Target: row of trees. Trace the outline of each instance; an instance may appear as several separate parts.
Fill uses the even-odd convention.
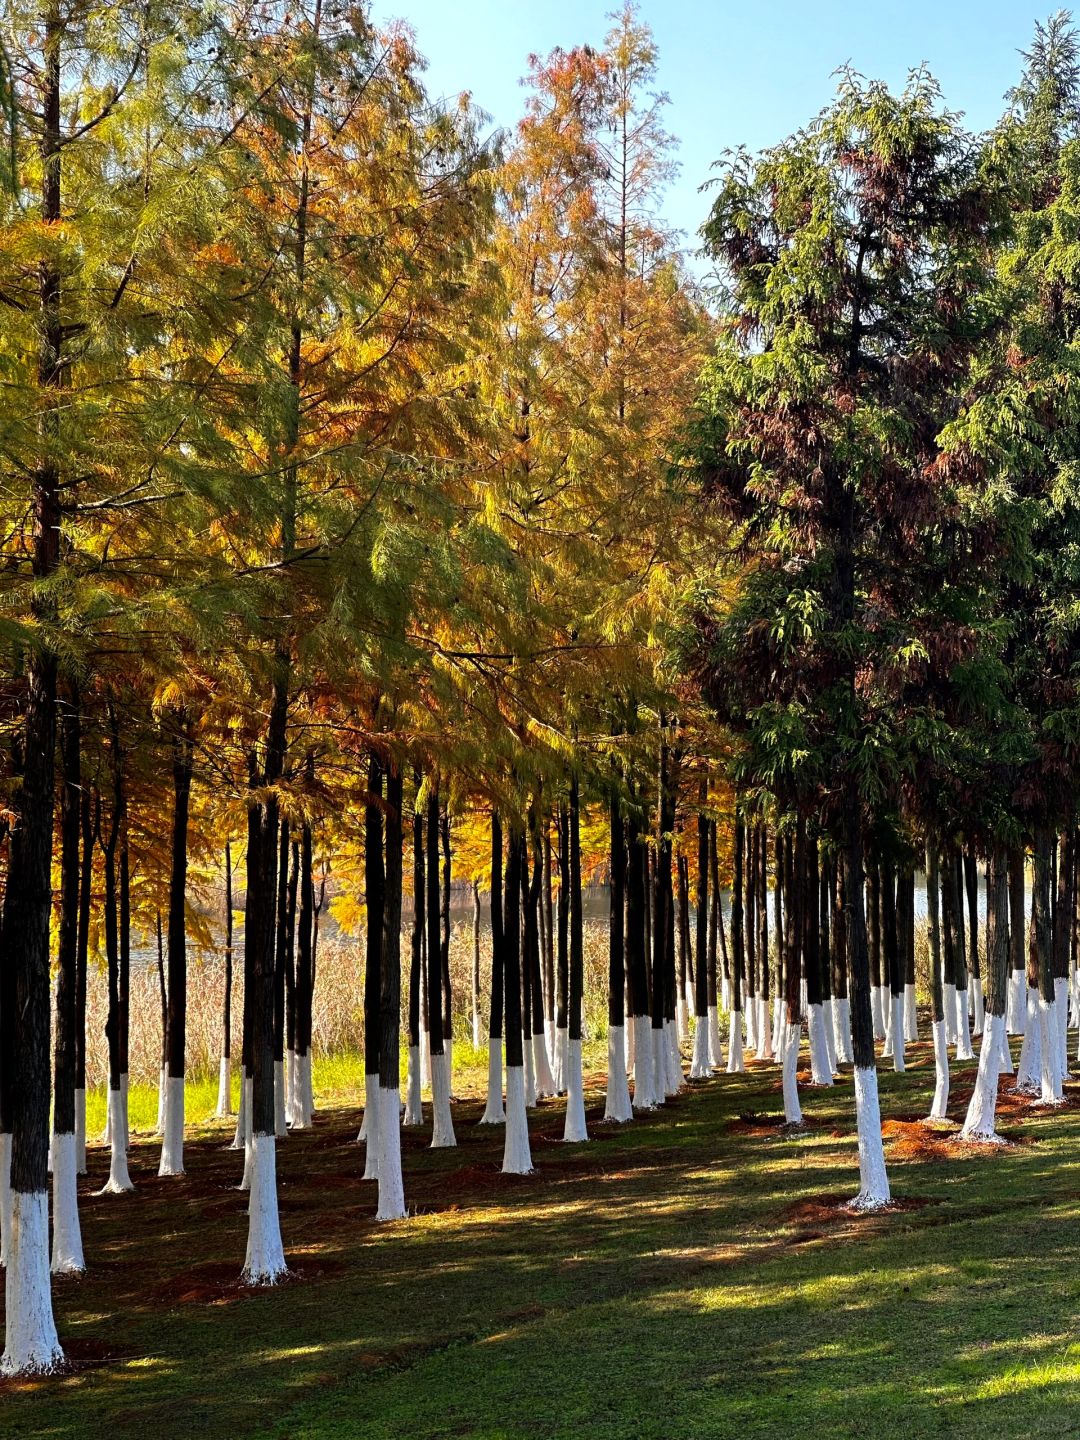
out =
[[[719,713],[740,737],[735,769],[746,813],[773,813],[836,866],[851,973],[853,1047],[865,1203],[886,1199],[877,1102],[863,876],[894,933],[889,967],[896,973],[895,912],[910,926],[912,869],[924,853],[954,933],[965,852],[972,884],[975,849],[989,860],[987,1011],[980,1068],[981,1115],[968,1128],[989,1138],[1003,1045],[1010,939],[1016,973],[1024,970],[1023,849],[1035,858],[1031,977],[1042,1041],[1044,1099],[1060,1098],[1064,1010],[1074,912],[1078,691],[1075,432],[1077,127],[1080,81],[1076,36],[1065,13],[1040,28],[1002,123],[984,139],[968,136],[922,71],[899,97],[847,73],[835,103],[804,131],[757,159],[738,154],[726,169],[704,234],[729,283],[726,322],[716,356],[704,369],[701,415],[689,446],[703,484],[732,521],[731,546],[744,565],[732,603],[722,605],[710,580],[697,585],[682,650]],[[935,949],[933,999],[941,1115],[947,1088],[942,987],[957,985],[955,952],[944,975]]]
[[[272,1284],[286,1269],[277,1210],[276,1134],[311,1125],[310,1024],[322,875],[333,865],[339,911],[363,922],[366,1158],[384,1220],[405,1213],[398,1119],[402,1013],[408,1034],[405,1122],[421,1120],[421,1078],[430,1074],[433,1145],[454,1144],[445,975],[453,845],[492,895],[488,1122],[505,1122],[504,1169],[530,1168],[526,1106],[537,1093],[567,1091],[566,1139],[586,1139],[581,1063],[583,829],[606,855],[610,908],[607,1118],[658,1105],[683,1082],[677,1016],[693,969],[694,1078],[721,1065],[719,1010],[731,1007],[727,1069],[742,1069],[744,1043],[782,1062],[787,1120],[801,1120],[796,1080],[804,1013],[817,1084],[853,1059],[863,1208],[889,1201],[877,1096],[874,1017],[898,1068],[913,1021],[914,865],[927,856],[934,1023],[942,1115],[950,1024],[961,1058],[969,1047],[966,973],[978,965],[976,866],[990,862],[982,1058],[968,1134],[991,1139],[1009,972],[1023,970],[1025,848],[1035,872],[1024,1063],[1047,1100],[1060,1095],[1076,889],[1073,354],[1077,48],[1066,16],[1040,30],[1006,117],[989,138],[968,137],[921,72],[900,97],[849,74],[833,107],[782,147],[726,165],[704,234],[724,287],[711,308],[688,280],[656,207],[672,164],[651,36],[627,7],[600,50],[557,51],[532,65],[525,116],[513,135],[485,141],[471,105],[432,106],[407,32],[379,30],[359,5],[295,0],[261,6],[47,3],[8,9],[14,155],[0,245],[3,555],[5,881],[0,950],[0,1150],[9,1374],[61,1363],[50,1298],[47,1172],[52,1098],[53,1268],[82,1267],[75,1188],[85,1142],[85,979],[99,933],[109,976],[109,1187],[127,1190],[126,1056],[132,935],[160,933],[163,981],[162,1174],[183,1173],[187,940],[204,924],[194,903],[236,855],[244,870],[241,1146],[250,1197],[246,1279]],[[402,993],[402,901],[413,890],[407,1001]]]
[[[647,752],[668,696],[658,629],[708,540],[667,471],[667,440],[688,404],[714,327],[654,210],[671,162],[649,33],[624,9],[602,50],[559,51],[532,66],[525,117],[513,136],[484,139],[473,107],[429,102],[409,33],[375,28],[363,6],[310,0],[269,5],[48,4],[8,7],[4,38],[12,79],[14,148],[0,246],[3,508],[5,882],[0,982],[0,1173],[11,1178],[5,1217],[8,1372],[50,1368],[61,1359],[49,1301],[47,1175],[51,1094],[55,1267],[81,1265],[74,1183],[84,1150],[84,976],[93,947],[108,961],[110,1189],[127,1189],[126,1053],[132,936],[160,933],[165,987],[162,1173],[182,1172],[187,952],[200,898],[232,847],[244,870],[242,1139],[251,1194],[247,1278],[271,1283],[284,1269],[275,1190],[275,1096],[288,1089],[294,1125],[310,1121],[310,1001],[319,874],[332,855],[339,894],[358,893],[366,925],[367,1125],[387,1215],[402,1213],[395,1126],[378,1124],[397,1102],[403,828],[415,807],[429,858],[439,852],[440,813],[474,799],[496,808],[507,833],[506,874],[520,875],[537,812],[576,811],[580,786]],[[432,965],[427,988],[437,1132],[450,1133],[448,1069],[439,1057],[440,974]],[[580,981],[571,980],[568,1062],[580,1096]],[[436,956],[438,866],[427,860],[428,956]],[[281,1084],[282,1028],[292,1033],[296,1084]],[[50,1063],[52,937],[57,964],[55,1064]]]

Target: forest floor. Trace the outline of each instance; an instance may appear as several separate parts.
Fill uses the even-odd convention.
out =
[[[847,1437],[1080,1437],[1080,1084],[1069,1086],[1066,1107],[1052,1113],[1002,1091],[1002,1148],[972,1148],[922,1126],[934,1083],[930,1046],[918,1045],[906,1076],[882,1070],[882,1105],[895,1208],[860,1218],[843,1206],[858,1187],[851,1073],[831,1090],[802,1090],[806,1129],[784,1132],[778,1069],[762,1066],[690,1087],[662,1109],[621,1128],[601,1125],[603,1072],[591,1066],[586,1080],[590,1143],[561,1144],[563,1102],[544,1101],[530,1117],[535,1175],[501,1175],[502,1130],[478,1126],[482,1071],[456,1076],[458,1149],[429,1151],[426,1131],[403,1131],[407,1221],[377,1225],[374,1184],[361,1182],[360,1110],[345,1093],[322,1089],[315,1128],[278,1146],[282,1230],[293,1279],[269,1291],[239,1285],[246,1235],[245,1197],[234,1189],[242,1166],[220,1121],[190,1128],[185,1178],[157,1179],[158,1141],[135,1134],[130,1164],[137,1191],[124,1197],[95,1195],[109,1170],[105,1148],[95,1145],[79,1196],[88,1273],[54,1283],[58,1327],[73,1367],[62,1377],[0,1385],[0,1435],[125,1440],[345,1437],[349,1440],[520,1440],[586,1437],[590,1440],[694,1440],[817,1434]],[[960,1121],[976,1068],[954,1066],[950,1118]]]

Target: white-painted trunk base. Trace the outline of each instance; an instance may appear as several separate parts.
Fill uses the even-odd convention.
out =
[[[110,1088],[108,1092],[108,1105],[110,1140],[110,1172],[108,1180],[100,1193],[121,1193],[132,1191],[134,1187],[129,1175],[126,1151],[123,1141],[123,1137],[125,1129],[123,1117],[123,1091]]]
[[[985,1011],[983,985],[981,976],[971,976],[969,980],[969,994],[971,998],[972,1016],[972,1037],[979,1037],[983,1034],[985,1022]]]
[[[1064,977],[1054,977],[1055,1001],[1055,1014],[1057,1045],[1057,1063],[1060,1082],[1062,1085],[1071,1078],[1068,1066],[1068,1039],[1067,1035],[1068,1017],[1068,980]]]
[[[758,1036],[757,1059],[768,1062],[775,1059],[775,1053],[769,1016],[768,1000],[760,995],[757,1000],[758,1016]]]
[[[222,1055],[219,1064],[219,1081],[218,1094],[215,1113],[217,1118],[224,1118],[232,1114],[230,1061],[228,1057]]]
[[[162,1148],[158,1173],[160,1177],[182,1175],[184,1171],[184,1158],[183,1154],[185,1113],[185,1078],[169,1076],[166,1081],[165,1110]]]
[[[851,1203],[852,1208],[862,1211],[879,1209],[890,1204],[891,1194],[885,1163],[881,1131],[880,1108],[876,1067],[856,1066],[854,1072],[856,1113],[860,1175],[860,1191]]]
[[[400,1086],[380,1086],[378,1105],[379,1116],[378,1203],[376,1219],[383,1222],[401,1219],[406,1217],[401,1159],[400,1126],[395,1120],[400,1113]]]
[[[684,994],[681,990],[681,986],[676,988],[680,991],[676,998],[676,1023],[678,1040],[680,1044],[686,1043],[690,1038],[689,1023],[689,1015]]]
[[[694,1039],[690,1072],[690,1080],[701,1080],[709,1078],[711,1073],[709,1050],[709,1026],[708,1015],[695,1017]]]
[[[895,1072],[902,1074],[905,1070],[904,996],[902,992],[890,993],[890,1028],[892,1044],[892,1055]]]
[[[53,1184],[53,1235],[51,1268],[54,1273],[79,1273],[85,1270],[77,1197],[76,1158],[76,1140],[73,1132],[53,1133],[51,1144]]]
[[[723,1066],[723,1055],[719,1027],[718,1007],[712,1004],[708,1009],[707,1027],[708,1031],[708,1064],[711,1069],[720,1070]]]
[[[970,1027],[967,987],[956,990],[956,1025],[957,1047],[956,1057],[958,1061],[970,1060],[974,1058]]]
[[[551,1070],[545,1036],[543,1032],[533,1034],[533,1057],[537,1099],[551,1097],[558,1093],[556,1082]]]
[[[567,1086],[566,1074],[568,1050],[568,1027],[564,1025],[556,1028],[553,1068],[553,1077],[557,1095],[565,1093]]]
[[[802,1125],[803,1119],[797,1085],[797,1069],[801,1039],[801,1024],[789,1024],[785,1026],[784,1045],[782,1059],[783,1092],[785,1121],[787,1125]]]
[[[883,1000],[883,987],[876,985],[871,985],[871,998],[873,1033],[875,1041],[883,1041],[885,1037],[885,1030]]]
[[[935,1059],[935,1091],[929,1115],[929,1120],[938,1121],[946,1119],[950,1083],[947,1033],[944,1019],[932,1021],[932,1031]]]
[[[251,1080],[241,1068],[240,1087],[240,1095],[234,1136],[229,1149],[238,1150],[245,1148],[250,1131]]]
[[[77,1174],[82,1175],[86,1174],[87,1169],[86,1148],[86,1095],[85,1088],[79,1086],[75,1091],[75,1122],[76,1156]]]
[[[420,1064],[420,1048],[418,1044],[409,1046],[407,1050],[407,1066],[406,1099],[403,1121],[404,1125],[409,1127],[420,1126],[423,1122],[423,1114],[421,1093],[422,1087],[422,1080]]]
[[[744,996],[744,1015],[746,1024],[745,1047],[747,1051],[754,1052],[758,1047],[758,1040],[757,1023],[759,1014],[756,995]]]
[[[506,1071],[506,1120],[504,1142],[503,1173],[514,1174],[528,1174],[532,1172],[531,1151],[529,1141],[523,1070],[521,1066],[508,1065]]]
[[[6,1265],[11,1241],[12,1223],[12,1193],[10,1180],[11,1170],[11,1147],[12,1137],[9,1132],[1,1132],[0,1137],[0,1265]]]
[[[523,1059],[523,1078],[527,1108],[533,1108],[536,1103],[536,1088],[534,1058],[530,1032],[524,1032],[522,1037]]]
[[[832,1003],[834,1031],[838,1060],[842,1063],[852,1063],[853,1057],[850,1015],[850,1002],[847,996],[835,996]]]
[[[1023,1033],[1023,1039],[1014,1089],[1023,1093],[1037,1094],[1040,1090],[1042,1077],[1041,1034],[1038,1016],[1039,999],[1037,989],[1028,986],[1026,992],[1026,1014]]]
[[[906,984],[904,991],[904,1030],[905,1042],[914,1043],[918,1041],[918,1028],[916,998],[916,988],[914,984]]]
[[[685,1083],[685,1076],[682,1069],[682,1060],[675,1022],[665,1021],[664,1027],[667,1055],[667,1095],[676,1095]]]
[[[501,1037],[488,1037],[488,1076],[486,1106],[479,1123],[500,1125],[505,1123],[505,1115],[503,1101],[503,1053]]]
[[[278,1139],[286,1138],[288,1133],[287,1122],[285,1081],[284,1060],[274,1060],[274,1098],[275,1134]]]
[[[608,1059],[605,1109],[604,1120],[623,1124],[633,1117],[626,1068],[626,1041],[625,1026],[608,1026]],[[699,1022],[698,1027],[702,1040],[706,1040],[704,1023]]]
[[[580,1142],[588,1140],[583,1093],[583,1085],[581,1040],[570,1038],[568,1042],[567,1063],[567,1098],[563,1140],[567,1142]]]
[[[808,1008],[808,1027],[811,1068],[811,1085],[823,1087],[833,1085],[833,1073],[829,1062],[825,1036],[825,1023],[821,1003],[813,1003]],[[787,1066],[786,1047],[785,1049],[785,1076]],[[798,1030],[801,1036],[801,1025]]]
[[[964,1140],[982,1143],[997,1144],[1005,1143],[995,1129],[996,1105],[1001,1049],[1005,1028],[1005,1016],[989,1014],[986,1018],[981,1044],[978,1070],[974,1089],[969,1104],[961,1135]]]
[[[450,1106],[450,1056],[445,1053],[441,1055],[432,1054],[432,1095],[433,1129],[431,1148],[451,1148],[457,1146]]]
[[[0,1372],[5,1376],[47,1374],[59,1368],[64,1360],[53,1318],[49,1264],[48,1196],[46,1191],[29,1193],[16,1191],[13,1195],[5,1291],[6,1301],[6,1337]]]
[[[955,1047],[957,1043],[957,994],[955,985],[951,983],[944,983],[943,988],[943,998],[944,1020],[947,1043]]]
[[[635,1016],[633,1030],[634,1052],[634,1076],[633,1109],[638,1112],[655,1108],[651,1028],[646,1015]]]
[[[835,1040],[831,999],[822,1002],[822,1027],[824,1036],[826,1056],[830,1078],[837,1076],[839,1069],[835,1045]]]
[[[742,1011],[732,1010],[730,1014],[730,1024],[727,1069],[727,1073],[744,1073],[745,1069],[743,1054]]]
[[[365,1168],[362,1176],[362,1180],[375,1180],[379,1179],[380,1133],[382,1118],[380,1107],[381,1098],[378,1074],[365,1074],[365,1104],[362,1129],[359,1138],[365,1145]]]
[[[1006,1025],[1003,1023],[1001,1030],[999,1064],[999,1075],[1011,1076],[1014,1072],[1014,1068]]]
[[[1007,1030],[1009,1035],[1024,1035],[1026,1030],[1026,989],[1025,972],[1021,969],[1011,969],[1010,974],[1008,992],[1007,1015]]]
[[[248,1285],[273,1285],[285,1275],[286,1267],[280,1229],[276,1176],[276,1139],[274,1135],[254,1134],[251,1141],[252,1164],[248,1212],[249,1222],[247,1246],[242,1278]]]
[[[786,1005],[778,994],[774,999],[773,1004],[771,1037],[774,1059],[782,1059],[784,1036],[784,1030],[786,1023]]]
[[[1040,994],[1039,1007],[1039,1021],[1041,1064],[1040,1069],[1040,1102],[1049,1105],[1060,1105],[1063,1101],[1058,1051],[1058,1028],[1056,1018],[1056,1002],[1043,999]]]
[[[307,1128],[312,1127],[315,1113],[315,1104],[313,1086],[312,1063],[312,1057],[310,1049],[302,1053],[298,1053],[297,1062],[303,1109],[303,1125],[295,1128]]]
[[[650,1026],[650,1040],[652,1048],[652,1069],[655,1101],[659,1105],[663,1105],[670,1091],[668,1046],[665,1027]]]

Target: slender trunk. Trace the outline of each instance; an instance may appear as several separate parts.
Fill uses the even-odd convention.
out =
[[[184,1094],[187,994],[186,933],[186,886],[188,859],[188,831],[194,748],[193,731],[187,718],[182,712],[177,718],[177,732],[172,741],[173,806],[167,935],[168,1012],[164,1133],[159,1176],[183,1174]]]
[[[379,1056],[378,1075],[379,1100],[378,1219],[384,1221],[404,1218],[406,1214],[401,1166],[399,1113],[400,1081],[400,1027],[401,985],[400,945],[403,877],[403,784],[400,768],[392,762],[386,774],[385,844],[382,948],[380,974]]]

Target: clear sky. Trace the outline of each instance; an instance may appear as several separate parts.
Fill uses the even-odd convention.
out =
[[[724,149],[743,144],[753,151],[776,142],[803,124],[827,102],[835,87],[834,70],[848,61],[863,74],[899,86],[910,69],[925,61],[943,88],[949,108],[963,112],[973,131],[991,126],[1003,111],[1003,94],[1017,79],[1021,62],[1017,51],[1028,46],[1036,20],[1047,18],[1055,0],[838,0],[644,0],[639,11],[654,31],[660,54],[660,86],[671,98],[666,128],[678,137],[681,170],[664,207],[667,220],[685,232],[692,247],[709,203],[697,190]],[[613,0],[374,0],[375,19],[403,18],[414,28],[419,49],[428,58],[428,89],[435,96],[468,91],[498,126],[513,126],[524,101],[520,85],[529,54],[603,41]]]

